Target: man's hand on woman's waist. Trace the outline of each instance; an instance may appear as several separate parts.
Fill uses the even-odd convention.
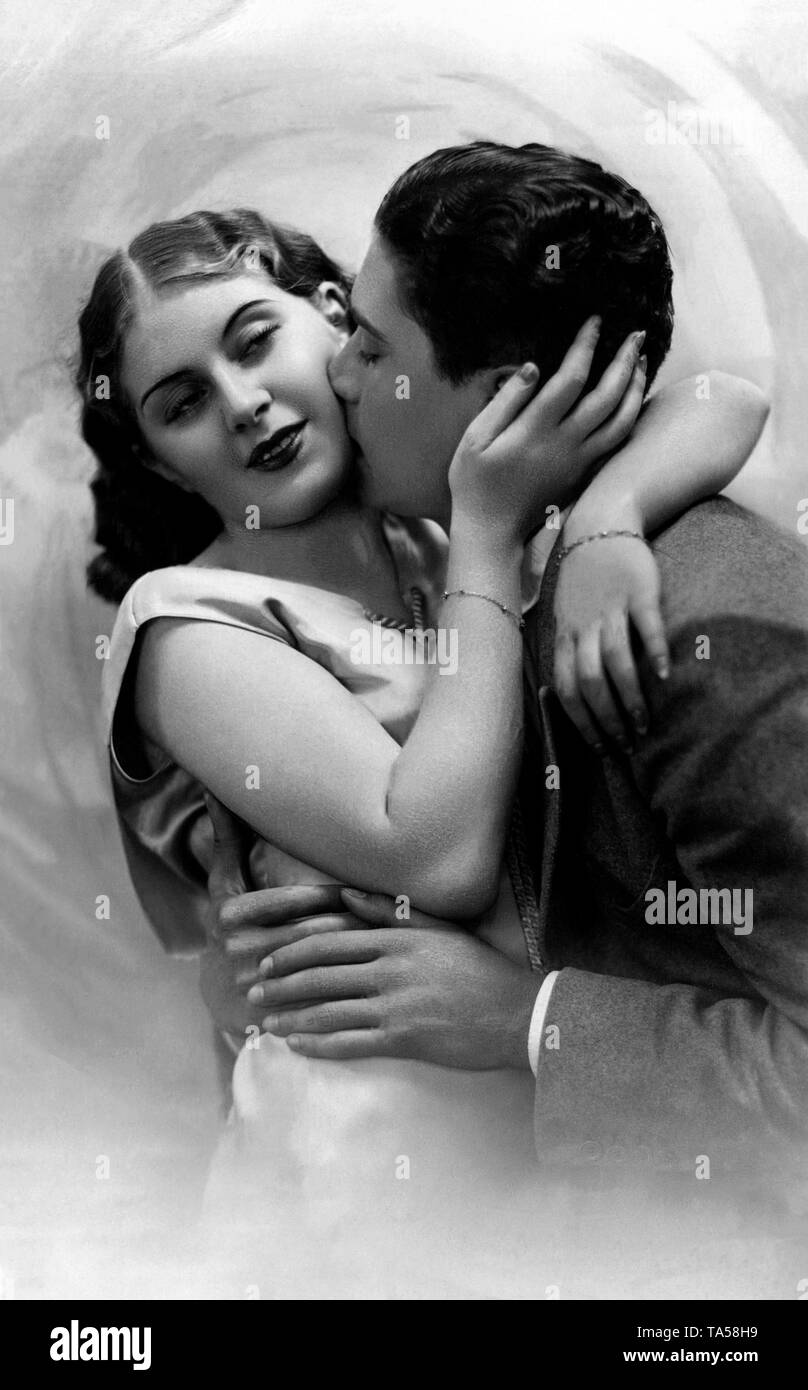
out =
[[[210,879],[215,941],[232,964],[234,982],[245,997],[250,1016],[301,1054],[330,1059],[376,1056],[408,1058],[467,1069],[528,1068],[527,1038],[541,980],[458,926],[411,909],[404,921],[402,902],[376,894],[368,895],[329,884],[248,891],[245,870],[248,849],[240,823],[211,799],[209,804],[216,836]]]

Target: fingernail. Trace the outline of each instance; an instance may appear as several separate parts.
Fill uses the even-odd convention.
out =
[[[647,364],[648,360],[646,355],[642,355],[644,356],[639,357],[637,364],[644,376],[647,372]]]
[[[659,678],[664,680],[668,678],[670,673],[669,665],[666,659],[661,657],[656,660],[656,671]]]
[[[294,1050],[298,1050],[301,1045],[301,1039],[296,1035],[291,1035],[286,1040],[288,1046]]]
[[[352,889],[346,889],[341,890],[343,896],[353,897],[362,899],[367,897],[368,895],[365,891],[351,888]]]
[[[604,754],[604,747],[602,743],[598,742],[591,744],[591,746],[594,752],[601,758]]]
[[[263,1021],[263,1026],[265,1030],[271,1032],[277,1028],[279,1023],[279,1016],[270,1014],[265,1017]]]
[[[645,341],[646,335],[646,330],[636,332],[632,335],[632,339],[636,355],[638,355]]]
[[[253,985],[247,993],[247,1001],[253,1004],[260,1004],[263,1000],[263,987],[260,985]]]
[[[523,381],[527,383],[531,383],[538,379],[538,369],[534,363],[525,363],[520,370],[520,375]]]
[[[592,331],[596,336],[600,333],[602,325],[602,318],[598,315],[596,315],[591,319]]]
[[[274,970],[274,959],[270,956],[259,962],[259,972],[265,977],[273,974]]]

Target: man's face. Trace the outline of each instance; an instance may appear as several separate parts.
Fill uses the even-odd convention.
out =
[[[330,364],[329,374],[333,388],[346,404],[348,431],[359,446],[364,499],[371,505],[401,515],[429,517],[448,527],[451,511],[448,471],[454,452],[468,424],[491,397],[498,373],[492,368],[478,373],[459,387],[438,374],[430,341],[423,329],[403,311],[399,299],[394,255],[378,237],[371,246],[356,279],[350,301],[358,328]]]

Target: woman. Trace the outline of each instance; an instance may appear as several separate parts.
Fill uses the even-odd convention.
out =
[[[166,945],[199,944],[210,829],[202,797],[206,786],[258,831],[251,867],[256,883],[338,881],[394,895],[436,915],[464,917],[498,949],[524,960],[523,926],[503,857],[521,744],[521,613],[536,595],[536,576],[525,542],[538,526],[535,449],[547,449],[564,477],[578,477],[625,439],[645,392],[637,344],[627,343],[599,387],[580,402],[573,368],[594,351],[594,326],[586,324],[559,373],[538,393],[531,365],[502,382],[457,450],[450,474],[454,511],[450,551],[436,527],[381,517],[364,508],[353,487],[352,450],[326,369],[350,331],[345,277],[310,239],[238,212],[196,215],[149,229],[103,267],[81,322],[85,436],[101,462],[95,488],[103,553],[91,566],[91,580],[106,597],[123,598],[107,667],[106,698],[115,794],[136,886]],[[228,1222],[269,1198],[263,1292],[354,1294],[414,1290],[425,1262],[442,1292],[490,1279],[494,1252],[507,1231],[509,1288],[528,1289],[532,1272],[512,1256],[537,1211],[524,1080],[373,1062],[325,1068],[267,1037],[240,1055],[235,1077],[240,1124],[222,1153],[217,1200],[233,1196]],[[722,459],[701,415],[684,450],[677,498],[671,499],[662,419],[643,469],[631,464],[637,440],[608,465],[618,489],[638,476],[641,513],[653,516],[661,494],[670,510],[726,483],[742,459]],[[638,615],[655,567],[646,548],[630,540],[575,552],[597,578],[615,564],[626,577],[624,607],[637,616],[652,654],[660,655],[655,625]],[[456,635],[459,660],[450,680],[423,660],[424,632],[437,622]],[[355,660],[357,633],[394,632],[394,660]],[[422,1181],[391,1186],[393,1165],[418,1148]],[[403,1216],[394,1206],[402,1190],[415,1197]],[[748,429],[747,453],[762,423],[757,412]],[[388,1256],[392,1232],[400,1236],[392,1273]],[[591,531],[584,505],[575,515]],[[196,932],[182,931],[195,911]]]

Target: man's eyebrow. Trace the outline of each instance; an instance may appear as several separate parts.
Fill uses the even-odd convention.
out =
[[[373,336],[382,343],[389,345],[388,339],[364,317],[364,315],[357,310],[352,300],[350,302],[350,312],[352,317],[359,327]]]
[[[226,337],[241,315],[251,309],[261,305],[277,302],[268,298],[261,298],[246,303],[238,307],[228,320],[222,332],[222,339]],[[161,379],[147,390],[141,399],[140,408],[142,410],[147,399],[156,391],[187,375],[186,370],[180,370]]]

